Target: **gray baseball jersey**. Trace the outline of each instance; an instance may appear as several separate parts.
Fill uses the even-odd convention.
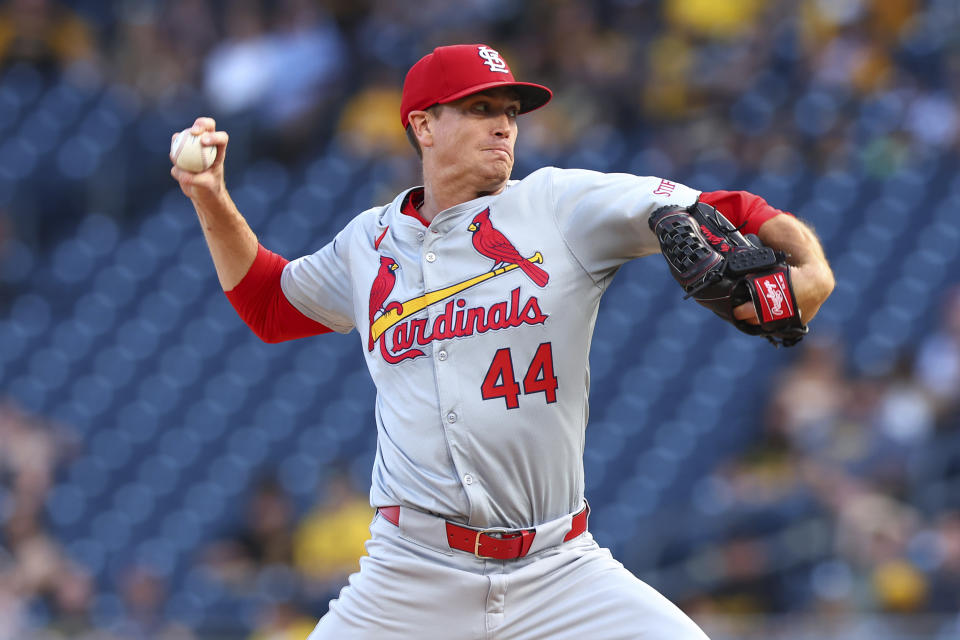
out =
[[[571,513],[582,505],[584,490],[582,458],[588,411],[589,371],[588,357],[599,300],[620,265],[633,258],[659,252],[659,243],[646,224],[649,214],[664,204],[693,204],[700,192],[661,178],[544,168],[519,181],[511,181],[502,193],[465,202],[439,213],[429,226],[401,210],[408,191],[389,204],[360,213],[324,249],[287,264],[281,282],[284,294],[302,313],[343,334],[357,328],[376,389],[377,450],[370,493],[373,506],[404,505],[477,527],[530,527]]]

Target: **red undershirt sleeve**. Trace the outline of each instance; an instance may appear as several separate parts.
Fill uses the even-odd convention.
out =
[[[768,204],[763,198],[745,191],[721,191],[705,192],[701,193],[699,200],[714,207],[737,227],[743,225],[742,232],[756,234],[763,223],[779,214],[792,215],[787,212],[775,208]]]
[[[284,294],[281,287],[281,275],[287,260],[259,245],[257,255],[249,270],[239,284],[225,294],[241,318],[257,336],[267,343],[274,343],[331,332],[331,329],[303,314],[291,304]]]

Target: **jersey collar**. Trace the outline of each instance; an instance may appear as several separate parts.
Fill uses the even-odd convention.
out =
[[[410,216],[418,221],[425,227],[429,227],[429,223],[420,215],[419,210],[422,206],[424,201],[424,187],[417,187],[410,190],[405,198],[401,206],[401,213]]]

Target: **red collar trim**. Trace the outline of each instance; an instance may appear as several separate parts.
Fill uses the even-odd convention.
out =
[[[410,191],[405,199],[401,207],[401,213],[412,217],[419,221],[425,227],[429,227],[430,223],[421,216],[418,210],[423,204],[424,200],[424,190],[421,186]]]

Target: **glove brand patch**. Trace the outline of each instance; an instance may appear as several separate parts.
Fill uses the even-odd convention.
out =
[[[780,272],[770,274],[756,278],[753,284],[761,301],[762,321],[768,322],[792,317],[794,313],[790,300],[789,291],[784,274]]]
[[[510,73],[505,61],[503,60],[498,52],[485,46],[478,46],[478,55],[483,59],[485,64],[489,67],[492,72],[498,72],[507,74]]]

